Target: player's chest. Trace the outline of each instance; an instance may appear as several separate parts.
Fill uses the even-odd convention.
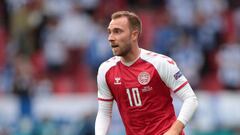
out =
[[[107,80],[108,84],[111,89],[120,89],[135,88],[139,88],[143,86],[147,86],[153,83],[154,79],[158,74],[156,69],[151,66],[146,65],[144,66],[135,66],[131,67],[117,66],[110,71],[107,75]]]
[[[115,67],[111,69],[111,70],[107,75],[106,79],[108,86],[114,97],[117,102],[120,102],[129,107],[132,107],[141,106],[151,100],[157,95],[159,95],[159,86],[160,78],[156,69],[151,66],[143,66],[145,67],[140,66],[130,67],[129,68],[118,66],[120,67]]]

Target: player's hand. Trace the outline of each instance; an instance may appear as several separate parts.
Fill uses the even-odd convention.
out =
[[[169,130],[165,133],[163,134],[166,135],[179,135],[181,134],[176,131],[171,129]]]
[[[171,127],[166,133],[163,134],[166,135],[180,135],[184,127],[184,124],[181,122],[180,121],[176,120]]]

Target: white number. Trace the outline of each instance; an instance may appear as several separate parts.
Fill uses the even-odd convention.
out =
[[[133,106],[131,96],[130,90],[128,89],[126,89],[126,91],[128,95],[129,103],[130,101],[130,106]]]
[[[131,106],[133,106],[132,97],[133,96],[135,106],[141,106],[142,104],[139,92],[139,89],[137,88],[132,88],[131,91],[128,89],[126,89],[126,93],[127,92],[130,105]]]

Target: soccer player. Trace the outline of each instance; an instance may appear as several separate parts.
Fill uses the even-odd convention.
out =
[[[194,113],[198,105],[197,98],[187,80],[181,72],[174,61],[170,58],[164,55],[143,49],[138,46],[139,37],[142,30],[141,20],[135,13],[127,11],[119,11],[112,14],[112,17],[108,27],[108,37],[114,56],[100,65],[97,78],[98,88],[98,111],[95,126],[95,135],[106,135],[111,121],[113,100],[116,101],[127,135],[184,135],[183,129]],[[176,117],[172,101],[171,93],[175,93],[183,102],[179,115]]]

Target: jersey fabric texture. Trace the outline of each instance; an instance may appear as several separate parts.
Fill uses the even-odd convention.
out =
[[[141,49],[141,53],[139,57],[135,62],[130,65],[127,65],[121,62],[121,57],[115,56],[105,62],[100,66],[97,79],[98,83],[98,100],[106,101],[106,102],[115,100],[117,104],[120,114],[124,124],[127,135],[161,135],[165,133],[171,126],[176,119],[174,108],[172,102],[171,92],[176,92],[187,84],[188,84],[187,80],[181,73],[175,62],[170,58],[166,56],[152,52],[147,50]]]

